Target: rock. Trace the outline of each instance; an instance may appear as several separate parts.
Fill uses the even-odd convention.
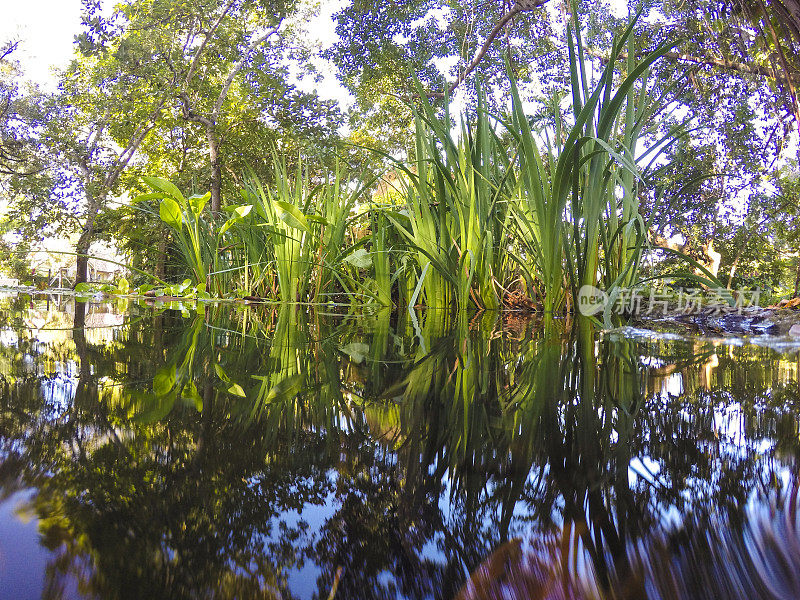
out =
[[[667,309],[651,316],[647,313],[634,315],[632,320],[647,327],[656,324],[659,328],[669,323],[694,333],[733,336],[789,336],[800,339],[800,297],[782,300],[773,307],[748,306],[744,307],[716,307],[686,312],[679,306],[671,306]]]

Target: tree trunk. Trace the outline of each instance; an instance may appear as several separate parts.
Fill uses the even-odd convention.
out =
[[[92,240],[87,230],[84,230],[76,246],[77,259],[76,262],[76,269],[75,286],[81,283],[86,283],[88,279],[88,258],[87,253]]]
[[[209,148],[209,155],[211,171],[211,199],[210,204],[212,213],[218,213],[221,209],[221,166],[219,154],[219,140],[214,129],[214,123],[206,124],[206,135]]]
[[[796,272],[796,276],[794,288],[793,297],[798,297],[800,294],[800,257],[799,255]]]
[[[159,240],[157,248],[157,256],[154,275],[159,279],[163,280],[165,275],[165,267],[167,248],[167,234],[159,237]]]
[[[75,285],[87,282],[88,278],[88,252],[94,239],[95,231],[95,222],[99,211],[99,207],[104,203],[105,197],[96,198],[87,193],[87,215],[83,230],[76,245],[76,252],[77,256]]]

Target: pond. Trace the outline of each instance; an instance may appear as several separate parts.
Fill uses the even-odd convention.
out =
[[[453,317],[437,311],[336,313],[291,306],[146,306],[126,302],[82,304],[61,296],[8,295],[0,299],[0,598],[501,598],[800,598],[800,523],[798,493],[800,399],[798,346],[778,339],[700,339],[627,328],[601,335],[585,323],[550,323],[493,314]]]

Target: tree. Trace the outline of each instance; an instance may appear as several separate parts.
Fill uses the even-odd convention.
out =
[[[25,89],[21,82],[21,67],[13,58],[19,42],[11,41],[0,46],[0,195],[0,266],[17,278],[29,273],[28,263],[22,250],[27,248],[28,239],[22,239],[14,249],[11,244],[16,224],[13,218],[8,216],[10,202],[15,195],[19,182],[36,178],[42,169],[42,158],[37,146],[35,127],[41,96],[35,88]]]
[[[126,3],[123,21],[149,39],[129,42],[143,46],[138,52],[156,52],[165,57],[163,77],[178,81],[170,101],[153,130],[140,147],[140,159],[123,178],[125,188],[142,192],[140,176],[153,173],[170,179],[183,189],[201,193],[210,189],[212,197],[209,206],[213,215],[225,204],[224,197],[236,197],[247,169],[264,171],[273,149],[290,156],[304,152],[319,158],[318,170],[330,165],[339,139],[336,130],[341,124],[341,114],[333,102],[320,100],[314,92],[303,91],[292,81],[295,73],[304,74],[309,51],[302,29],[308,7],[300,2],[219,2],[206,0],[176,5],[171,1]],[[126,210],[108,216],[122,219],[114,224],[115,231],[124,233],[125,243],[138,251],[152,249],[152,244],[142,242],[157,228],[160,247],[155,263],[160,272],[167,236],[160,221],[143,223],[143,212]],[[161,82],[156,78],[149,84],[157,88]]]
[[[380,144],[382,150],[395,151],[404,149],[409,145],[411,114],[407,106],[417,92],[413,80],[418,79],[426,94],[439,101],[459,89],[472,103],[476,98],[473,90],[461,84],[477,75],[489,90],[508,87],[503,57],[508,53],[521,79],[530,80],[529,70],[534,66],[541,72],[547,71],[556,61],[557,49],[554,44],[550,17],[543,7],[548,0],[488,2],[473,1],[454,3],[431,0],[407,0],[403,2],[376,4],[360,1],[354,2],[335,15],[339,41],[323,54],[336,65],[341,82],[356,96],[357,110],[352,114],[356,142]]]
[[[800,106],[796,90],[800,79],[800,42],[796,3],[777,0],[737,0],[730,2],[695,0],[688,2],[665,1],[652,4],[651,17],[640,26],[640,39],[656,42],[668,36],[679,43],[664,59],[657,77],[683,72],[688,83],[675,96],[676,105],[685,113],[695,131],[672,153],[681,167],[671,175],[678,189],[695,180],[678,203],[668,203],[659,210],[667,215],[665,233],[681,232],[698,250],[713,243],[722,253],[721,273],[730,285],[747,283],[774,286],[781,277],[776,273],[787,237],[778,234],[782,220],[797,211],[785,194],[774,194],[773,187],[782,188],[780,169],[798,151],[797,135],[800,130]],[[737,264],[741,275],[743,263],[753,265],[749,272],[761,271],[760,279],[736,277]],[[760,269],[747,256],[760,246],[755,255],[764,259]]]
[[[124,177],[130,166],[142,167],[141,152],[145,148],[147,163],[174,165],[174,159],[159,152],[175,153],[169,139],[180,138],[184,158],[199,146],[198,125],[209,156],[206,162],[187,162],[183,168],[210,171],[209,183],[213,198],[212,211],[220,210],[226,137],[236,140],[235,133],[245,123],[275,127],[274,122],[309,120],[305,131],[324,141],[335,130],[336,112],[331,105],[317,102],[315,95],[299,92],[288,82],[292,45],[299,36],[288,17],[299,13],[301,3],[281,1],[197,0],[186,2],[131,0],[118,4],[111,16],[105,17],[98,1],[84,0],[83,32],[76,38],[77,55],[62,75],[58,93],[47,100],[40,141],[48,156],[47,177],[50,184],[46,203],[40,189],[27,188],[15,208],[18,216],[38,221],[44,214],[61,233],[79,230],[77,283],[86,281],[89,245],[103,232],[103,220],[114,197],[128,181]],[[262,94],[256,102],[248,95],[252,90],[276,92],[279,101]],[[270,101],[275,109],[271,114],[263,109]],[[232,148],[230,155],[239,154],[242,148]],[[201,176],[197,187],[206,188]]]
[[[713,246],[729,220],[739,228],[751,202],[756,211],[775,171],[793,150],[800,122],[797,86],[800,82],[800,6],[795,0],[671,1],[656,2],[630,2],[631,13],[642,7],[643,17],[637,24],[637,46],[642,54],[667,39],[676,45],[655,68],[650,80],[653,94],[664,94],[664,105],[681,117],[664,120],[664,127],[673,127],[685,118],[691,133],[664,155],[676,165],[657,186],[665,193],[660,202],[643,198],[643,216],[652,217],[658,237],[681,232],[694,245],[694,253]],[[563,91],[568,75],[556,60],[564,54],[564,40],[556,17],[559,7],[553,2],[545,12],[544,2],[446,3],[420,0],[385,5],[377,9],[357,1],[336,15],[340,40],[326,55],[338,66],[342,82],[356,94],[359,110],[354,116],[354,136],[366,146],[371,142],[393,151],[404,149],[411,121],[402,103],[412,101],[416,89],[410,83],[415,75],[428,95],[436,98],[459,89],[469,102],[469,89],[462,85],[470,76],[481,81],[493,97],[502,99],[505,74],[503,55],[508,53],[516,78],[535,84],[529,88],[545,96]],[[607,62],[611,35],[627,25],[627,17],[617,19],[604,3],[577,2],[582,32],[593,59],[586,68],[591,78]],[[491,108],[502,111],[502,102]]]
[[[11,56],[18,46],[18,42],[8,42],[0,48],[0,176],[3,180],[24,170],[25,158],[25,146],[24,141],[20,139],[18,124],[19,118],[19,88],[18,83],[19,69],[17,64],[11,60]]]

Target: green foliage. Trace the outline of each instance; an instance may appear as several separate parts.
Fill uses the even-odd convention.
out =
[[[502,278],[507,258],[502,242],[506,234],[506,202],[513,185],[511,162],[491,124],[479,93],[477,124],[471,125],[462,120],[460,137],[455,141],[451,135],[449,114],[438,117],[433,107],[423,98],[421,109],[415,112],[416,133],[415,160],[411,169],[402,167],[410,182],[405,191],[406,209],[404,214],[388,211],[387,217],[404,238],[419,269],[417,288],[424,293],[425,304],[430,307],[449,308],[455,303],[460,309],[468,309],[473,303],[480,308],[498,309],[497,278]]]
[[[338,169],[329,181],[312,186],[302,162],[290,176],[285,160],[274,155],[272,185],[265,185],[254,173],[241,195],[246,204],[225,206],[228,218],[223,221],[204,211],[210,194],[185,197],[174,184],[159,178],[149,177],[144,180],[155,192],[135,198],[145,212],[149,201],[159,200],[158,213],[162,221],[171,228],[182,261],[199,293],[211,292],[218,296],[235,293],[241,296],[259,296],[289,302],[327,302],[331,293],[359,294],[373,300],[376,296],[356,280],[351,271],[371,266],[371,260],[363,264],[363,242],[348,246],[347,237],[355,216],[351,214],[357,202],[370,184],[347,183]]]
[[[627,48],[628,56],[617,82],[617,61],[609,60],[594,86],[586,76],[586,55],[579,31],[568,25],[573,113],[571,123],[561,116],[557,100],[553,102],[554,129],[533,132],[514,78],[510,75],[512,98],[511,119],[502,122],[511,140],[503,140],[496,131],[479,87],[476,120],[462,119],[459,138],[451,134],[449,112],[439,115],[419,86],[420,105],[414,109],[416,131],[413,163],[406,165],[396,160],[405,208],[372,204],[370,214],[371,236],[346,244],[348,224],[364,185],[355,184],[350,194],[338,168],[327,182],[314,186],[300,161],[291,176],[284,157],[273,154],[271,186],[253,175],[243,194],[245,205],[226,207],[230,217],[221,226],[201,215],[207,196],[194,196],[187,201],[173,184],[153,177],[145,182],[163,196],[158,214],[174,230],[182,256],[197,281],[220,294],[237,287],[249,295],[275,276],[272,295],[284,301],[320,302],[333,288],[354,298],[359,294],[390,305],[393,282],[409,305],[420,303],[432,308],[500,308],[501,296],[521,269],[531,289],[540,283],[544,310],[550,316],[563,308],[568,281],[574,302],[580,286],[601,284],[613,296],[619,288],[635,284],[647,227],[640,214],[639,198],[656,179],[649,169],[682,132],[678,125],[646,147],[644,136],[653,134],[652,121],[665,102],[662,97],[650,97],[647,82],[650,67],[670,49],[665,43],[637,62],[632,36],[635,17],[611,48],[615,57]],[[414,267],[386,256],[391,239],[400,242]],[[349,275],[348,271],[372,268],[375,276],[368,286]],[[544,156],[538,149],[543,137],[548,143]],[[214,279],[206,279],[208,263]]]
[[[157,177],[147,177],[144,182],[153,189],[155,194],[162,197],[159,206],[159,216],[173,231],[178,242],[179,249],[186,263],[190,268],[196,285],[207,285],[206,265],[210,263],[212,254],[216,249],[211,243],[208,224],[203,217],[203,210],[211,194],[201,196],[193,195],[187,200],[173,183]],[[153,199],[150,194],[143,199]]]
[[[443,94],[456,77],[462,74],[514,2],[509,4],[471,0],[456,3],[437,0],[411,0],[397,3],[376,4],[359,1],[349,3],[334,15],[338,39],[324,54],[337,68],[341,82],[355,97],[357,109],[351,116],[352,139],[355,143],[381,149],[393,154],[408,151],[414,118],[408,103],[418,94],[415,78],[425,91],[435,94],[438,104],[444,98]],[[530,80],[558,63],[558,48],[554,42],[551,17],[544,7],[519,12],[501,31],[501,38],[489,46],[474,71],[489,90],[498,91],[509,87],[503,70],[504,53],[513,46],[515,67]],[[472,86],[464,86],[463,93],[471,109],[477,105],[479,95]],[[502,105],[499,94],[490,94],[483,101],[493,110]]]

